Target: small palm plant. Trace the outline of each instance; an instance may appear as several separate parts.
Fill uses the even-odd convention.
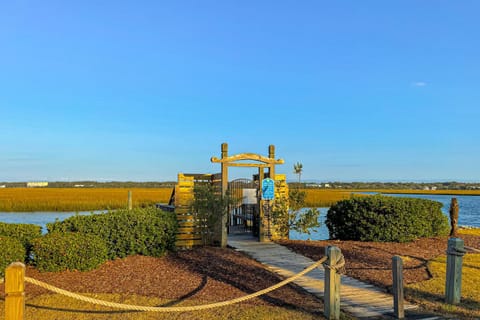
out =
[[[298,181],[300,185],[301,179],[301,175],[303,171],[303,167],[302,163],[298,162],[295,164],[294,165],[294,173],[298,175]]]

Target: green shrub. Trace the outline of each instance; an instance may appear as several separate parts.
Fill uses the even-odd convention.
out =
[[[331,239],[370,241],[387,241],[404,242],[411,241],[417,238],[448,235],[449,230],[448,219],[441,211],[442,203],[424,199],[392,197],[377,195],[369,197],[356,197],[338,202],[330,208],[327,214],[326,225],[328,227]]]
[[[24,262],[26,254],[26,251],[20,240],[4,236],[0,236],[0,276],[4,276],[5,269],[10,263],[19,261]]]
[[[78,233],[52,233],[40,238],[37,238],[32,241],[33,249],[34,263],[40,271],[52,271],[75,270],[86,271],[94,269],[107,260],[107,247],[103,240],[97,236]]]
[[[31,224],[16,224],[6,223],[0,222],[0,236],[4,236],[17,239],[21,242],[25,249],[25,256],[28,257],[30,253],[31,249],[31,240],[41,236],[41,227],[37,225]],[[23,258],[22,261],[27,259]]]
[[[48,232],[77,232],[96,235],[103,239],[107,246],[108,250],[108,258],[113,259],[118,257],[122,258],[129,255],[138,254],[150,256],[160,256],[164,254],[166,250],[173,249],[175,245],[176,229],[177,224],[175,214],[164,212],[155,208],[136,208],[131,210],[123,209],[117,210],[103,214],[93,214],[89,216],[74,216],[60,222],[57,222],[47,225]]]

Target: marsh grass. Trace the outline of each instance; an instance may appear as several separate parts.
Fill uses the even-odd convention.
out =
[[[332,205],[341,200],[348,199],[354,196],[367,196],[360,194],[356,194],[351,190],[344,190],[314,189],[300,189],[306,192],[306,197],[305,202],[307,207],[328,207]]]
[[[172,189],[170,188],[134,188],[130,189],[122,188],[4,188],[0,190],[0,211],[13,212],[56,211],[81,211],[125,208],[127,205],[128,191],[132,190],[133,205],[135,207],[152,205],[156,203],[168,202]]]

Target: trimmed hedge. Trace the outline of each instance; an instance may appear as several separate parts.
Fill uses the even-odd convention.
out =
[[[121,209],[102,214],[94,214],[87,216],[73,216],[63,221],[47,224],[47,228],[49,232],[79,232],[85,234],[91,234],[102,238],[107,246],[109,259],[122,258],[129,255],[138,254],[149,256],[162,256],[166,250],[174,250],[177,225],[175,214],[164,212],[153,207],[151,208],[135,208],[131,210]]]
[[[17,239],[21,242],[25,249],[25,257],[21,260],[24,261],[28,259],[31,249],[31,243],[32,239],[39,237],[42,235],[40,226],[32,224],[16,224],[6,223],[0,222],[0,236],[4,236],[12,238]]]
[[[5,273],[6,268],[10,263],[19,261],[24,262],[26,254],[25,248],[20,240],[13,238],[4,236],[0,236],[0,276],[3,277]]]
[[[371,241],[382,241],[405,242],[411,241],[417,238],[448,235],[449,229],[448,219],[441,211],[442,203],[424,199],[392,197],[376,195],[368,197],[355,197],[351,199],[339,201],[328,210],[326,222],[331,239]]]
[[[86,271],[94,269],[107,260],[107,248],[103,240],[97,236],[78,233],[52,233],[40,238],[32,240],[34,260],[36,267],[41,271],[54,271],[73,270]]]

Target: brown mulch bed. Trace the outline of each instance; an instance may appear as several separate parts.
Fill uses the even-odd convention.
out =
[[[273,285],[283,280],[274,274],[266,270],[262,265],[242,254],[230,249],[226,249],[206,247],[172,253],[164,257],[158,258],[142,256],[132,256],[107,262],[97,269],[86,272],[71,271],[57,272],[40,272],[31,266],[27,267],[26,275],[70,291],[86,293],[114,293],[135,294],[143,296],[152,296],[172,300],[170,306],[187,299],[191,299],[208,302],[224,301],[251,293]],[[287,285],[266,295],[243,302],[252,305],[273,305],[303,310],[313,314],[319,314],[323,307],[322,301],[295,285]],[[42,288],[26,283],[26,297],[34,297],[48,292]],[[0,291],[4,292],[2,283]]]
[[[447,246],[447,242],[448,238],[426,238],[407,243],[375,242],[347,241],[337,241],[333,240],[317,241],[281,240],[278,243],[288,247],[292,250],[308,257],[316,261],[325,255],[325,246],[332,245],[340,248],[346,260],[346,273],[351,277],[389,289],[392,287],[392,276],[391,271],[392,257],[395,255],[401,255],[404,261],[404,279],[407,283],[411,283],[429,279],[431,276],[427,268],[427,261],[445,253]],[[461,238],[465,241],[465,245],[476,248],[480,248],[480,237],[469,235],[462,235]]]

